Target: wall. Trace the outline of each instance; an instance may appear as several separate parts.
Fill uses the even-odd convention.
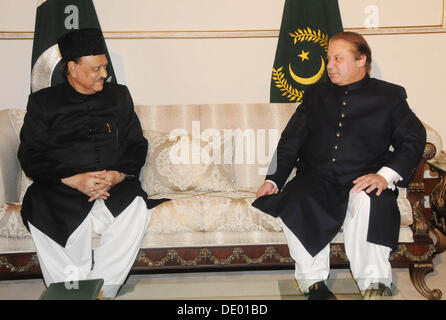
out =
[[[128,85],[136,104],[213,103],[240,103],[268,102],[271,71],[281,19],[284,0],[119,0],[94,0],[95,5],[107,42],[117,77],[119,82]],[[339,0],[344,29],[362,32],[372,47],[374,61],[372,75],[379,78],[405,86],[409,96],[409,104],[421,119],[436,129],[446,143],[446,92],[443,78],[446,70],[446,61],[443,57],[446,47],[445,0]],[[36,1],[26,0],[1,0],[0,5],[0,48],[2,55],[0,66],[3,76],[0,82],[0,109],[11,107],[25,108],[29,90],[31,53]]]

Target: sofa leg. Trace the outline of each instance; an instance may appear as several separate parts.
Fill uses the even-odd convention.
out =
[[[430,300],[440,300],[442,296],[441,290],[437,289],[430,290],[427,286],[425,282],[425,276],[430,273],[434,271],[433,264],[427,263],[411,263],[409,266],[409,272],[412,283],[417,290],[421,294],[425,297]]]

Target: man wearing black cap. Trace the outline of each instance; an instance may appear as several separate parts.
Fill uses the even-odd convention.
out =
[[[114,298],[133,264],[151,217],[152,209],[162,201],[149,200],[138,179],[140,171],[145,162],[148,145],[135,112],[129,91],[125,86],[105,82],[107,75],[107,63],[105,44],[101,31],[96,29],[80,29],[68,33],[58,39],[66,82],[62,84],[43,89],[30,95],[26,114],[20,136],[21,140],[18,156],[23,169],[33,182],[26,192],[22,207],[22,219],[31,232],[36,248],[41,268],[47,287],[50,283],[100,278],[104,279],[103,297]],[[91,231],[101,235],[101,242],[92,255]]]

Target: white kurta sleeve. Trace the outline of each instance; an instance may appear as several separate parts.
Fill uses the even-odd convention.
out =
[[[390,168],[385,166],[381,168],[377,173],[378,174],[385,178],[388,183],[388,188],[392,190],[395,190],[395,185],[398,181],[402,180],[402,178],[397,172]]]

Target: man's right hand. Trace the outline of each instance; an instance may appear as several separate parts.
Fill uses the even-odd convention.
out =
[[[263,185],[259,188],[256,194],[256,198],[267,195],[275,194],[278,193],[278,190],[274,184],[269,181],[265,181]]]
[[[101,171],[89,172],[79,174],[69,177],[61,179],[61,182],[77,190],[90,197],[88,201],[90,202],[99,199],[107,199],[110,195],[108,191],[110,187],[110,182],[100,175],[106,171],[105,170]]]

